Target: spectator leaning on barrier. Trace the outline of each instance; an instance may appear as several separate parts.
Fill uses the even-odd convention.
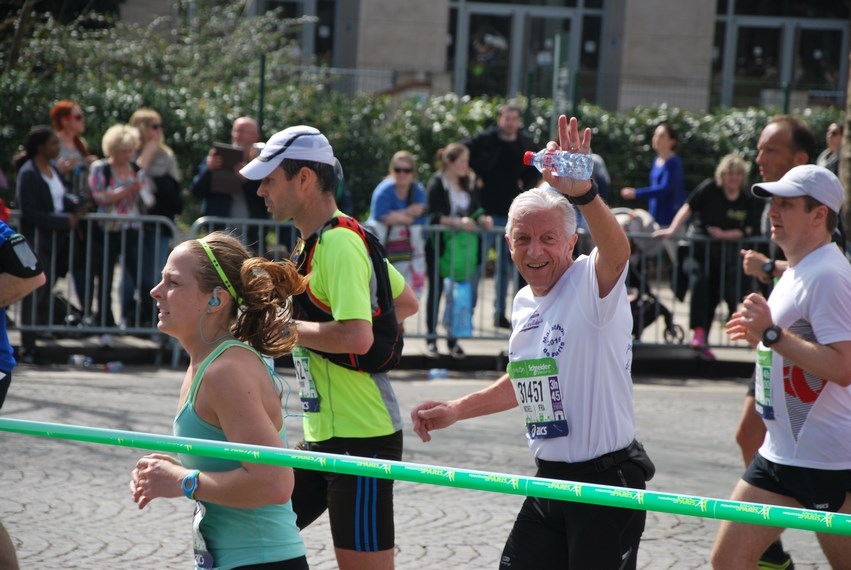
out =
[[[402,344],[397,323],[416,312],[418,300],[400,273],[382,257],[381,247],[369,232],[338,209],[335,199],[337,161],[327,137],[311,126],[294,126],[272,135],[259,156],[240,171],[247,179],[262,180],[259,191],[276,221],[293,220],[302,238],[292,254],[301,274],[309,274],[308,291],[294,298],[298,343],[293,354],[305,416],[303,450],[394,460],[402,458],[402,422],[396,398],[384,367],[375,363],[388,355],[391,362]],[[338,566],[341,570],[394,568],[393,484],[391,480],[340,475],[296,468],[293,505],[302,529],[328,509]]]
[[[237,239],[216,231],[199,240],[189,240],[176,247],[169,257],[159,284],[150,292],[159,309],[158,330],[178,340],[191,359],[181,387],[179,408],[174,421],[175,436],[283,448],[286,431],[281,407],[282,386],[261,354],[276,358],[290,352],[297,340],[291,319],[291,295],[304,291],[304,281],[290,262],[276,263],[252,255]],[[181,453],[179,459],[159,452],[139,458],[131,475],[130,494],[141,510],[155,498],[187,497],[195,502],[193,543],[197,568],[274,568],[284,570],[307,570],[306,550],[299,534],[292,508],[293,476],[292,468]]]
[[[374,232],[385,248],[388,259],[405,278],[418,297],[423,289],[426,277],[424,236],[422,227],[426,222],[426,195],[425,190],[417,178],[417,165],[414,157],[409,151],[397,151],[391,158],[388,175],[377,185],[372,194],[369,219],[364,224]]]
[[[831,240],[845,197],[840,181],[828,169],[813,165],[800,165],[789,170],[779,181],[755,184],[751,192],[772,201],[768,212],[772,239],[784,252],[789,265],[766,300],[761,294],[750,294],[726,326],[731,340],[744,340],[757,349],[756,408],[767,430],[765,439],[731,495],[732,500],[851,514],[851,438],[851,303],[851,266]],[[766,548],[782,534],[783,528],[722,521],[711,557],[714,569],[754,568]],[[818,533],[819,542],[832,568],[847,568],[851,549],[851,536]]]
[[[524,412],[529,444],[538,466],[537,477],[643,489],[655,469],[635,436],[631,373],[632,321],[625,283],[630,249],[627,236],[605,203],[598,196],[593,182],[563,179],[545,171],[544,178],[557,192],[539,187],[516,196],[509,211],[506,238],[513,260],[528,284],[515,297],[512,314],[513,331],[509,343],[508,373],[486,388],[450,402],[426,401],[411,410],[414,431],[427,442],[433,430],[447,427],[460,420],[503,411],[519,405]],[[647,515],[642,511],[529,497],[523,504],[499,561],[502,569],[564,568],[636,569],[638,548]],[[549,142],[548,149],[590,153],[591,129],[580,132],[575,118],[559,117],[559,143]],[[597,248],[573,261],[573,251],[577,241],[575,215],[572,203],[581,208]]]
[[[680,208],[669,227],[654,232],[653,237],[669,238],[676,236],[687,220],[692,220],[687,235],[712,239],[708,242],[699,240],[693,243],[682,266],[690,291],[690,327],[693,332],[691,346],[708,360],[715,360],[714,355],[706,344],[716,308],[723,297],[728,307],[728,316],[736,310],[744,292],[744,280],[737,280],[739,264],[738,249],[734,242],[758,234],[762,203],[745,190],[745,183],[749,170],[748,164],[735,153],[723,157],[717,166],[714,177],[704,181],[689,195],[685,204]]]

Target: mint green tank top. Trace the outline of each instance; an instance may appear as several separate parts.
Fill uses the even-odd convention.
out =
[[[233,508],[199,500],[205,511],[199,527],[207,547],[215,562],[214,568],[224,570],[246,565],[288,560],[306,555],[306,549],[300,536],[291,502],[248,509]],[[185,403],[178,412],[173,424],[173,433],[177,436],[227,442],[224,431],[200,419],[193,406],[207,366],[229,348],[234,347],[250,350],[269,368],[260,355],[251,347],[237,340],[230,340],[222,343],[203,361],[194,377]],[[240,462],[180,453],[180,460],[185,467],[210,472],[230,471],[240,467]],[[283,438],[284,426],[280,432]]]

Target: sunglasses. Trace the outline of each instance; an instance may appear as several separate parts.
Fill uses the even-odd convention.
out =
[[[163,125],[158,123],[157,124],[153,124],[149,125],[149,127],[150,129],[159,130],[161,129]]]
[[[303,136],[317,136],[322,133],[299,133],[294,136],[290,139],[279,149],[275,152],[268,156],[259,156],[258,159],[262,162],[268,162],[282,154],[298,139]]]
[[[413,168],[395,167],[393,169],[394,173],[404,173],[408,174],[413,173]]]

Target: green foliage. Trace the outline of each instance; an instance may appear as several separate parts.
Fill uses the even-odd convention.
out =
[[[133,111],[142,106],[153,107],[163,116],[168,144],[174,148],[186,188],[213,140],[228,140],[231,121],[245,113],[261,119],[264,137],[294,124],[310,124],[325,132],[342,162],[359,217],[367,215],[372,190],[387,173],[389,160],[396,150],[407,149],[419,158],[419,178],[426,182],[433,172],[437,149],[475,134],[493,123],[503,98],[445,95],[422,97],[355,95],[333,88],[338,79],[330,69],[306,73],[292,66],[293,39],[297,37],[298,21],[282,20],[275,12],[252,18],[243,16],[241,3],[229,2],[212,10],[198,12],[197,25],[181,24],[172,34],[160,35],[156,21],[149,29],[94,17],[65,26],[43,15],[21,51],[20,68],[0,75],[0,168],[11,175],[11,156],[32,125],[49,123],[48,110],[59,99],[73,99],[81,105],[87,117],[87,139],[93,151],[100,155],[100,137],[110,125],[128,120]],[[688,190],[713,173],[718,160],[728,152],[738,152],[749,161],[754,160],[759,132],[776,109],[724,109],[705,114],[664,106],[613,112],[583,102],[576,110],[581,125],[592,128],[594,151],[604,156],[613,179],[611,205],[620,205],[616,190],[623,186],[646,186],[654,154],[650,145],[653,130],[660,121],[669,121],[680,132],[679,154],[684,163]],[[541,148],[551,137],[552,104],[547,98],[520,99],[525,108],[526,129]],[[825,127],[843,115],[836,109],[806,109],[799,112],[809,123],[823,149]],[[184,224],[193,222],[197,207],[187,192]],[[261,53],[265,59],[265,82],[261,81]]]

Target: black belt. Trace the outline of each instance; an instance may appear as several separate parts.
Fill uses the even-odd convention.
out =
[[[635,439],[630,445],[623,449],[608,453],[587,461],[571,463],[563,462],[554,462],[536,458],[536,463],[539,468],[551,470],[564,474],[573,474],[593,472],[601,472],[607,470],[628,460],[632,448],[636,443]]]

